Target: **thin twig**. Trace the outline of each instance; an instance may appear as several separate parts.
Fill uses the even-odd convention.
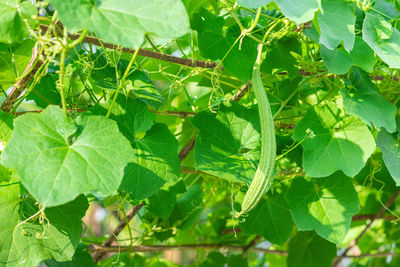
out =
[[[237,102],[248,92],[252,85],[250,80],[249,80],[231,97],[230,101],[235,101]]]
[[[195,135],[194,137],[189,140],[189,141],[183,148],[179,153],[179,160],[182,162],[193,148],[194,148],[196,137]]]
[[[199,249],[208,250],[222,249],[231,250],[238,250],[242,251],[246,246],[229,245],[219,244],[184,244],[182,245],[149,245],[127,246],[107,246],[109,247],[103,246],[93,245],[91,249],[92,251],[97,252],[109,253],[112,252],[127,252],[125,251],[134,252],[158,252],[168,250],[201,250]],[[265,249],[261,248],[253,247],[249,249],[256,252],[263,252],[261,253],[281,255],[287,256],[287,251]]]
[[[375,215],[376,214],[359,214],[361,215],[356,215],[352,217],[352,219],[353,221],[366,220],[378,219],[382,219],[386,221],[391,221],[399,219],[396,216],[384,215],[378,218],[375,218]]]
[[[29,74],[16,82],[13,89],[3,104],[1,108],[4,112],[9,112],[12,107],[38,70],[43,62],[37,61],[35,56],[33,54],[32,60],[25,70],[24,74],[30,70]],[[190,59],[191,58],[182,58],[162,53],[143,49],[139,49],[138,55],[186,66],[193,67],[209,68],[210,69],[216,68],[218,64],[215,62]],[[112,49],[116,49],[120,47],[113,44],[103,42],[97,38],[90,36],[84,36],[83,42]],[[231,99],[231,101],[239,101],[249,89],[251,84],[248,80]],[[302,76],[311,76],[316,74],[312,73],[299,69],[298,74]],[[77,33],[68,35],[70,39],[75,40],[80,38],[82,34]],[[129,53],[134,54],[135,50],[123,47],[122,46],[122,51]],[[371,78],[375,80],[383,80],[384,76],[372,76]],[[43,30],[47,30],[50,26],[40,24],[40,28]],[[398,82],[398,77],[395,76],[390,78]],[[282,72],[277,75],[287,75],[287,72]],[[29,65],[35,63],[35,60],[37,62],[33,68]],[[57,25],[61,28],[62,28],[62,25]]]
[[[243,251],[247,246],[230,245],[218,244],[184,244],[182,245],[149,245],[127,246],[108,246],[108,247],[96,245],[92,245],[88,248],[93,252],[113,253],[118,252],[160,252],[168,250],[178,250],[182,251],[187,250],[214,250],[218,249],[227,250],[236,250]],[[393,252],[380,252],[376,253],[355,255],[344,256],[343,258],[378,258],[391,256],[396,258],[400,254]],[[288,255],[287,251],[266,249],[252,246],[254,247],[249,247],[249,251],[286,256]]]
[[[243,252],[244,256],[246,255],[247,251],[254,247],[255,247],[262,237],[259,235],[257,235],[248,245],[244,247]]]
[[[395,200],[400,193],[400,190],[397,190],[392,196],[381,208],[370,221],[365,227],[363,230],[340,255],[336,258],[332,264],[333,267],[337,267],[340,262],[352,248],[356,246],[360,239],[364,236],[367,231],[372,225],[376,219],[381,218],[388,207],[392,205]]]
[[[398,253],[392,252],[379,252],[381,253],[368,254],[352,255],[344,256],[344,258],[379,258],[392,256],[393,257],[398,257],[399,255]]]
[[[107,247],[111,245],[122,231],[125,227],[139,211],[145,203],[138,204],[140,205],[135,206],[126,214],[126,218],[125,219],[120,221],[119,225],[117,227],[113,232],[113,233],[103,244],[104,247]],[[100,261],[104,257],[107,252],[105,251],[106,252],[99,251],[99,252],[94,254],[93,257],[94,261],[96,262]]]
[[[144,49],[139,49],[138,55],[151,58],[158,59],[163,61],[170,62],[191,67],[211,68],[211,69],[216,67],[217,63],[208,61],[195,60],[188,58],[182,58],[173,56],[166,54],[148,50]],[[121,46],[119,46],[112,44],[103,42],[97,38],[90,36],[86,36],[83,40],[83,42],[112,49],[116,49]],[[73,34],[69,34],[69,38],[73,40],[77,39],[82,35],[78,33]],[[134,54],[136,50],[122,47],[122,51],[133,54]],[[41,29],[46,30],[49,26],[41,24],[40,27]]]
[[[191,117],[195,116],[196,113],[192,112],[180,111],[161,111],[149,110],[152,112],[156,114],[167,115],[177,116],[181,118]]]

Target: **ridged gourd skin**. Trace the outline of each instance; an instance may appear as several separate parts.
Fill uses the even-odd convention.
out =
[[[261,130],[261,151],[260,160],[255,175],[243,200],[240,213],[235,216],[237,217],[250,211],[255,207],[263,195],[269,188],[271,182],[272,184],[276,154],[276,143],[274,122],[268,98],[263,86],[260,74],[260,69],[262,61],[259,55],[252,71],[252,83],[258,106],[259,115]]]

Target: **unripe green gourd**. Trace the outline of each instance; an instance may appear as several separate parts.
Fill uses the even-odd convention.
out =
[[[260,74],[260,69],[262,62],[260,47],[257,59],[253,67],[252,74],[252,84],[258,106],[259,115],[261,130],[261,152],[259,164],[253,179],[247,192],[243,200],[241,208],[241,212],[236,214],[235,217],[237,218],[253,209],[257,204],[263,195],[269,188],[271,183],[272,183],[275,163],[276,151],[276,143],[274,123],[269,101],[263,86]]]

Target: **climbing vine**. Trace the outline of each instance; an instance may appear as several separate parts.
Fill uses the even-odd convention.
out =
[[[400,145],[400,37],[399,28],[400,2],[396,0],[230,0],[62,1],[0,0],[0,247],[0,266],[210,266],[399,266],[400,238],[397,224],[399,220]]]

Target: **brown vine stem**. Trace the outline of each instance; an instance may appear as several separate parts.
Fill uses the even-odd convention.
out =
[[[373,214],[362,214],[360,215],[356,215],[352,217],[352,221],[361,221],[374,219],[373,218],[377,215]],[[221,232],[221,234],[234,234],[235,232],[238,233],[242,232],[241,228],[237,228],[233,229],[231,228],[227,228],[229,229],[223,229]],[[386,221],[390,221],[395,220],[398,218],[394,216],[382,216],[378,218],[375,219],[382,219]],[[181,169],[181,172],[186,173],[190,173],[192,172],[185,170],[187,169],[183,169],[183,172]]]
[[[356,215],[352,217],[353,222],[354,221],[367,220],[378,219],[382,219],[388,221],[392,221],[398,219],[396,216],[384,215],[378,218],[375,218],[375,215],[376,214],[359,214],[361,215]]]
[[[1,108],[4,112],[9,112],[12,107],[38,70],[41,66],[40,61],[36,61],[38,55],[33,55],[31,60],[24,72],[28,74],[16,82],[11,92],[3,104]],[[158,52],[156,52],[144,49],[139,49],[138,55],[151,58],[186,66],[193,67],[197,67],[213,69],[218,65],[216,62],[197,60],[186,58],[181,58]],[[102,42],[100,39],[90,36],[84,36],[83,42],[112,49],[119,48],[116,45]],[[251,84],[248,82],[243,86],[239,90],[230,100],[238,101],[249,89]],[[299,69],[298,74],[304,76],[310,76],[315,74]],[[82,34],[77,33],[68,35],[70,39],[75,40],[80,38]],[[122,51],[129,53],[134,54],[135,50],[123,47]],[[371,78],[375,80],[383,80],[384,76],[372,76]],[[40,23],[40,27],[42,30],[46,30],[50,27]],[[286,71],[277,74],[280,75],[287,75]],[[391,77],[393,80],[398,81],[399,77]],[[62,28],[61,24],[57,25]]]
[[[191,67],[197,67],[213,69],[217,67],[218,63],[210,61],[196,60],[188,58],[183,58],[177,57],[162,53],[144,49],[139,49],[138,55],[151,58],[186,66]],[[83,38],[83,42],[99,46],[103,46],[107,48],[114,49],[118,48],[119,46],[110,43],[106,43],[95,37],[90,36],[86,36]],[[312,73],[302,69],[299,69],[298,73],[302,76],[313,76],[317,73]],[[75,40],[81,37],[81,34],[77,33],[73,34],[69,34],[69,39]],[[134,54],[136,50],[122,47],[122,51],[133,54]],[[382,80],[385,78],[382,76],[371,76],[372,79],[377,80]],[[47,30],[48,26],[40,23],[40,28],[43,30]],[[277,75],[287,75],[287,72],[281,72]],[[390,77],[394,80],[399,80],[399,77]],[[333,75],[329,77],[336,77]],[[58,25],[62,28],[61,24]],[[242,97],[240,95],[239,99]]]
[[[104,248],[109,246],[115,241],[117,237],[122,231],[125,227],[139,211],[145,203],[142,203],[136,206],[135,206],[126,214],[126,218],[123,220],[121,220],[119,224],[112,234],[103,244]],[[94,261],[97,262],[103,259],[104,256],[106,255],[107,251],[97,251],[93,256]]]
[[[156,114],[167,115],[177,116],[181,118],[191,117],[195,116],[196,113],[192,112],[180,111],[161,111],[149,110],[152,112]]]
[[[219,249],[234,250],[238,250],[243,251],[245,248],[245,246],[230,245],[218,244],[185,244],[181,245],[149,245],[127,246],[101,246],[93,245],[91,251],[108,253],[113,252],[158,252],[168,250],[212,250]],[[251,247],[250,250],[256,252],[260,252],[268,254],[272,254],[288,256],[286,251],[265,249],[255,247]]]
[[[346,258],[379,258],[391,256],[394,257],[400,256],[399,255],[398,253],[386,252],[379,252],[381,253],[367,254],[361,254],[356,256],[350,255],[343,257]]]
[[[236,250],[243,251],[247,246],[230,245],[218,244],[184,244],[182,245],[149,245],[127,246],[107,246],[109,247],[93,245],[88,248],[93,252],[115,253],[122,252],[160,252],[168,250],[214,250],[218,249],[227,250]],[[365,254],[344,256],[343,258],[378,258],[391,256],[395,257],[400,256],[396,253],[388,252],[378,252],[380,253]],[[267,254],[272,254],[286,256],[288,255],[287,251],[266,249],[262,248],[254,247],[250,247],[249,250],[255,252],[259,252]]]
[[[247,252],[248,251],[250,250],[257,245],[257,243],[261,240],[262,236],[258,235],[248,244],[248,245],[244,247],[243,252],[243,256],[246,256]]]
[[[158,52],[156,52],[144,49],[139,49],[138,55],[151,58],[158,59],[163,61],[175,63],[181,65],[192,67],[210,68],[211,69],[216,67],[217,63],[208,61],[195,60],[188,58],[181,58]],[[103,42],[99,39],[95,37],[89,36],[85,36],[83,42],[94,45],[98,46],[102,46],[107,48],[114,49],[118,48],[119,46],[112,44]],[[77,33],[73,34],[69,34],[69,38],[73,40],[80,38],[81,34]],[[136,50],[122,47],[122,51],[133,54],[134,54]],[[46,25],[40,24],[40,29],[45,30],[49,27]]]
[[[36,46],[32,50],[32,57],[25,69],[21,77],[14,85],[10,93],[4,102],[1,107],[2,111],[7,112],[11,110],[13,106],[34,76],[41,67],[43,63],[40,59],[39,55],[40,51],[40,47]]]
[[[194,137],[190,139],[179,153],[179,160],[182,162],[194,147],[196,138],[196,136],[194,136]]]
[[[230,101],[235,101],[237,102],[248,92],[252,85],[250,80],[249,80],[231,97]]]
[[[356,246],[360,239],[364,236],[367,231],[372,225],[376,219],[381,218],[389,206],[391,206],[400,193],[400,189],[393,194],[391,198],[386,201],[386,202],[381,208],[375,215],[374,217],[370,219],[369,223],[367,224],[363,230],[339,256],[335,258],[335,259],[332,264],[333,267],[337,267],[340,262],[347,254],[350,250],[351,249]]]

